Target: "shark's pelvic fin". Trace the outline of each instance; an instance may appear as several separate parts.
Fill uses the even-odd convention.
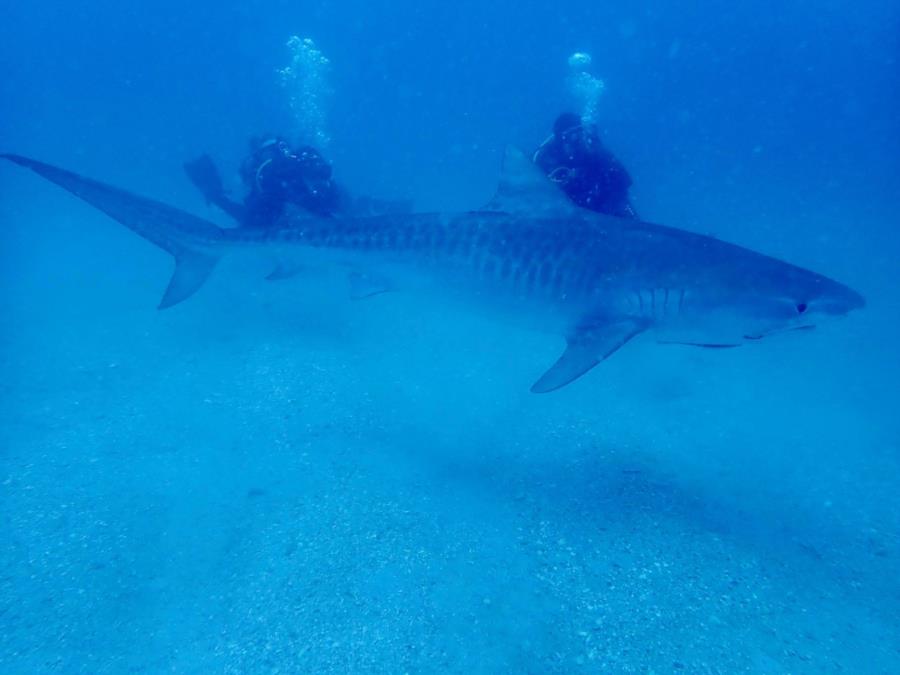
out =
[[[547,393],[567,385],[587,372],[600,362],[609,356],[631,339],[647,328],[646,323],[630,318],[586,324],[576,329],[568,338],[568,345],[561,357],[541,377],[530,389],[535,393]]]
[[[531,214],[556,214],[561,215],[570,214],[578,210],[556,183],[547,178],[521,151],[512,146],[507,146],[496,193],[490,202],[485,206],[483,210],[511,213],[527,212]]]
[[[350,290],[351,299],[356,300],[364,299],[388,292],[394,291],[394,287],[390,281],[371,274],[367,272],[354,271],[349,274]]]
[[[166,308],[178,303],[196,292],[208,277],[221,254],[220,244],[224,238],[223,230],[212,223],[175,208],[57,167],[18,155],[0,154],[0,158],[8,160],[31,170],[97,208],[149,241],[172,254],[176,261],[176,268],[159,308]]]
[[[301,263],[286,261],[279,261],[271,272],[264,278],[269,281],[278,281],[292,278],[304,271],[307,268]]]

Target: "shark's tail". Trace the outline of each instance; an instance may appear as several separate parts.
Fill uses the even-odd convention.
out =
[[[180,210],[54,166],[14,154],[0,154],[0,158],[5,159],[27,168],[63,188],[102,211],[146,239],[172,254],[177,265],[158,308],[163,309],[181,302],[199,289],[209,276],[223,252],[225,237],[224,230],[211,223]]]

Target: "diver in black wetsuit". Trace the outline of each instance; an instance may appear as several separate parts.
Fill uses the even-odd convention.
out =
[[[251,140],[251,152],[241,166],[241,177],[249,191],[242,204],[231,199],[226,195],[219,172],[208,154],[184,164],[185,170],[193,184],[199,189],[209,203],[216,205],[238,222],[241,227],[268,228],[276,223],[288,204],[293,204],[316,216],[331,217],[342,208],[343,194],[332,178],[332,167],[314,147],[305,146],[294,149],[281,137],[273,137]]]
[[[627,170],[603,145],[595,126],[585,124],[579,116],[573,113],[564,113],[555,120],[552,134],[535,152],[533,162],[552,180],[558,183],[572,201],[580,207],[615,216],[637,219],[637,215],[630,202],[629,189],[632,182]]]

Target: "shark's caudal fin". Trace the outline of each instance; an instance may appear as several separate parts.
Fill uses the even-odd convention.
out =
[[[169,307],[189,297],[200,288],[212,271],[221,254],[219,245],[223,239],[223,230],[211,223],[180,210],[54,166],[14,154],[0,154],[2,158],[29,169],[62,187],[173,255],[177,264],[168,287],[159,305],[160,309]]]

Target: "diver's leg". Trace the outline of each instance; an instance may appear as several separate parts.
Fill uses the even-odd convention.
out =
[[[244,225],[247,217],[247,211],[244,206],[228,198],[223,194],[219,194],[215,199],[211,200],[213,203],[238,223]]]
[[[239,223],[243,222],[245,218],[245,210],[242,205],[230,199],[226,196],[221,177],[216,166],[209,155],[205,154],[184,164],[184,169],[189,179],[204,197],[207,203],[215,205]]]

